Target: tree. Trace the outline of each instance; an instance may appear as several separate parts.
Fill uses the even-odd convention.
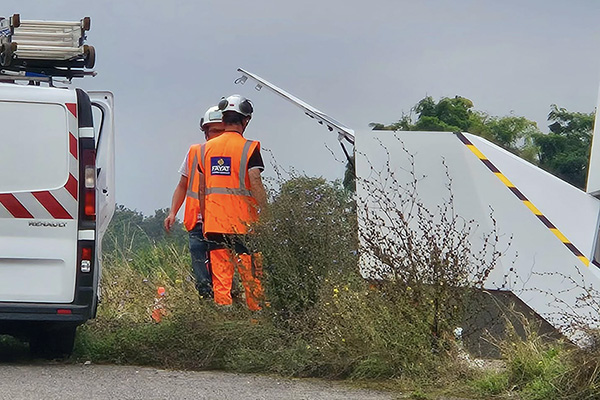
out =
[[[178,219],[172,229],[170,234],[166,233],[163,227],[163,223],[164,219],[168,213],[168,209],[162,209],[156,210],[154,215],[149,217],[136,210],[132,210],[123,205],[117,205],[115,212],[103,241],[103,247],[106,252],[111,252],[116,250],[125,254],[147,247],[162,241],[171,241],[181,243],[185,242],[187,235],[180,221]]]
[[[356,192],[356,184],[355,161],[355,156],[351,156],[349,160],[347,161],[345,169],[343,181],[342,182],[344,189],[350,192]]]
[[[594,121],[594,113],[570,112],[553,104],[548,117],[550,133],[546,134],[538,133],[533,136],[533,140],[538,149],[539,165],[547,171],[576,186],[583,189],[585,187]]]
[[[443,97],[436,105],[432,97],[428,96],[420,101],[413,109],[419,116],[413,130],[424,131],[467,131],[470,125],[470,117],[472,113],[471,109],[473,105],[472,101],[466,98],[459,96],[452,98]]]
[[[459,131],[466,132],[481,136],[522,157],[532,162],[537,162],[537,150],[533,140],[533,136],[540,133],[536,123],[525,118],[513,115],[502,117],[491,116],[484,112],[474,110],[474,103],[465,97],[457,96],[453,98],[443,97],[437,104],[431,96],[427,96],[416,104],[410,111],[417,114],[417,118],[414,124],[410,115],[403,114],[401,119],[397,122],[389,125],[378,123],[371,123],[370,126],[375,130],[432,131]]]
[[[538,128],[535,122],[522,117],[512,115],[503,117],[494,117],[480,112],[478,115],[479,121],[473,122],[468,131],[469,132],[483,137],[492,142],[533,163],[537,163],[537,158],[538,150],[534,142],[533,137],[541,132]]]
[[[529,161],[538,165],[551,173],[580,188],[585,186],[594,120],[594,113],[572,112],[553,104],[548,117],[550,133],[544,134],[538,128],[536,123],[521,116],[512,115],[501,117],[491,116],[484,112],[474,110],[472,101],[459,95],[452,98],[444,97],[437,103],[428,95],[416,104],[411,110],[417,117],[414,123],[411,115],[403,114],[400,120],[389,125],[378,123],[370,123],[371,127],[376,130],[431,131],[458,131],[467,132],[480,136]]]

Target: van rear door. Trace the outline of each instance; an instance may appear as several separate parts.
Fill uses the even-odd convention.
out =
[[[96,162],[97,174],[96,185],[97,189],[96,241],[96,265],[94,277],[94,285],[98,297],[100,297],[99,283],[101,275],[102,249],[102,239],[107,229],[115,210],[115,182],[114,159],[115,144],[114,131],[114,98],[112,93],[107,91],[89,91],[88,94],[90,98],[93,110],[95,135],[96,139]]]
[[[101,241],[115,210],[115,192],[114,187],[115,183],[114,158],[115,145],[114,130],[114,112],[113,110],[114,98],[112,93],[107,91],[90,91],[88,92],[94,111],[94,122],[96,133],[96,153],[98,200],[97,215],[97,223],[98,241]]]
[[[79,175],[77,145],[78,127],[76,113],[77,101],[74,91],[39,87],[26,87],[18,85],[1,85],[0,90],[0,120],[2,124],[0,131],[0,302],[27,303],[71,303],[74,299],[74,289],[76,282],[78,218],[78,183]]]

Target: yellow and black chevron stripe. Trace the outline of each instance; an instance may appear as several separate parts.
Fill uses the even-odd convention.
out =
[[[551,221],[547,218],[529,201],[525,195],[508,180],[506,176],[497,169],[490,160],[485,157],[462,133],[456,131],[456,135],[466,147],[478,157],[488,169],[494,173],[506,186],[528,209],[532,211],[541,222],[579,259],[584,263],[584,265],[589,267],[590,260],[586,257],[553,225]]]

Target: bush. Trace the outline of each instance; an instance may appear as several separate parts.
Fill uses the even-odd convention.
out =
[[[283,183],[272,197],[269,215],[257,226],[248,246],[261,250],[265,261],[264,285],[270,305],[258,316],[246,310],[243,299],[234,299],[234,307],[226,312],[214,306],[212,302],[199,299],[195,291],[186,244],[172,241],[158,241],[128,252],[116,247],[105,255],[102,283],[102,301],[97,319],[81,328],[76,348],[77,357],[97,361],[154,365],[171,368],[218,369],[235,371],[276,373],[289,376],[313,376],[335,378],[416,380],[422,385],[458,375],[455,358],[457,349],[452,331],[455,321],[462,317],[463,302],[473,288],[466,284],[469,265],[464,263],[466,250],[457,258],[448,253],[448,241],[463,239],[460,229],[452,235],[453,221],[442,221],[440,226],[431,226],[426,236],[421,236],[420,247],[402,257],[390,253],[389,248],[359,247],[356,208],[352,195],[336,183],[330,183],[320,178],[296,177]],[[391,280],[364,279],[357,264],[362,253],[377,256],[395,269]],[[167,293],[163,301],[166,312],[160,323],[152,322],[151,315],[158,285],[165,287]],[[406,256],[425,269],[409,280],[403,272]],[[429,270],[424,260],[436,260],[435,268]],[[117,238],[117,243],[127,243],[127,237]],[[447,312],[441,305],[450,306]]]
[[[318,294],[325,279],[333,272],[356,273],[357,253],[358,246],[356,234],[356,216],[351,198],[338,184],[331,184],[320,178],[298,177],[282,184],[270,207],[270,217],[257,227],[257,234],[253,246],[263,253],[267,272],[265,284],[272,309],[285,318],[307,311],[315,305],[319,298]]]

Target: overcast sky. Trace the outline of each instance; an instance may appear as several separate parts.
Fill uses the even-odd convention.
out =
[[[169,207],[182,159],[190,145],[202,139],[197,123],[206,109],[223,97],[237,92],[253,100],[256,110],[245,136],[261,141],[267,169],[264,175],[273,176],[273,162],[283,171],[294,171],[331,180],[343,177],[344,156],[334,135],[304,115],[301,111],[265,89],[258,93],[252,84],[234,85],[238,66],[259,75],[356,130],[367,130],[370,122],[392,123],[427,94],[435,99],[460,95],[473,100],[476,109],[501,117],[513,113],[535,121],[547,133],[546,117],[552,103],[573,111],[590,112],[596,108],[600,78],[600,0],[448,0],[375,0],[365,1],[331,0],[178,1],[134,0],[2,0],[2,16],[20,13],[23,19],[76,20],[89,15],[93,21],[87,42],[96,48],[98,77],[74,81],[76,87],[111,90],[115,96],[117,140],[117,202],[151,216],[156,209]]]

